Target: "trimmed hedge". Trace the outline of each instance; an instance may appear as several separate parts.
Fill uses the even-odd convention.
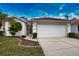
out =
[[[70,34],[69,32],[67,36],[70,38],[77,38],[77,37],[76,33],[72,32],[70,32]]]
[[[37,33],[33,33],[32,35],[34,40],[35,37],[36,39],[37,37]]]
[[[22,34],[21,38],[25,38],[27,36],[23,35]]]

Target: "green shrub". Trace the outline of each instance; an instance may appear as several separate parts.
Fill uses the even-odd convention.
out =
[[[72,32],[70,32],[70,34],[69,32],[67,36],[71,38],[77,38],[77,37],[76,33]]]
[[[1,29],[2,24],[0,21],[0,27]]]
[[[1,30],[0,32],[0,36],[3,36],[3,32]]]
[[[25,38],[27,36],[23,35],[22,34],[21,38]]]
[[[15,36],[16,32],[20,31],[22,28],[22,27],[21,23],[17,22],[15,22],[11,24],[11,27],[9,27],[9,30],[12,35]]]
[[[37,38],[37,33],[33,33],[32,37],[33,35],[33,39],[36,38]]]

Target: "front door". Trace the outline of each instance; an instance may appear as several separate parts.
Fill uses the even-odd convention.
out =
[[[32,33],[32,28],[33,27],[29,26],[27,28],[27,35],[33,34]]]

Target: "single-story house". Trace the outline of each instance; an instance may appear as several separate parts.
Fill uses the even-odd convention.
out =
[[[37,33],[37,37],[67,37],[67,34],[71,32],[73,32],[78,33],[79,31],[79,20],[69,20],[58,18],[34,18],[30,20],[25,19],[21,18],[16,18],[15,21],[20,22],[22,24],[22,28],[21,31],[18,31],[15,36],[20,36],[25,35],[26,36],[34,34],[32,33]],[[0,31],[4,32],[2,31],[6,32],[3,34],[6,36],[12,36],[10,33],[9,29],[10,25],[9,21],[5,21],[5,24],[3,28],[3,25],[0,29]]]
[[[57,18],[34,18],[33,20],[32,18],[33,26],[33,31],[32,29],[33,33],[37,33],[37,37],[67,37],[67,34],[71,32],[73,32],[78,33],[79,31],[79,20],[69,20]]]

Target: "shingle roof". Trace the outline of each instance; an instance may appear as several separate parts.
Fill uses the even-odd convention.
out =
[[[35,18],[33,19],[31,20],[64,20],[66,19],[56,18]]]
[[[71,24],[75,24],[79,25],[79,19],[75,20],[73,20]]]
[[[19,20],[23,22],[26,22],[27,19],[17,18],[15,19]]]

